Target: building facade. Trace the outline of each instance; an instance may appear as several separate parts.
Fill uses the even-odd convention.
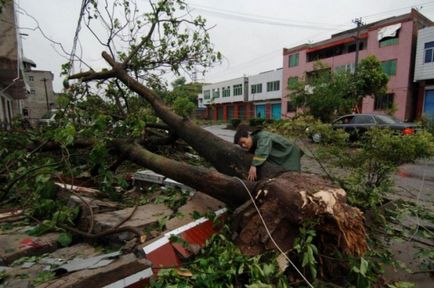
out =
[[[229,120],[234,118],[247,119],[251,113],[252,105],[247,102],[248,96],[248,77],[240,77],[237,78],[212,84],[204,85],[202,88],[203,103],[207,108],[207,118],[214,120]]]
[[[21,46],[16,27],[16,16],[13,1],[6,1],[0,14],[0,127],[7,127],[12,119],[16,116],[21,115],[22,107],[22,99],[25,99],[27,95],[26,86],[24,79],[24,75],[22,67]]]
[[[248,77],[249,88],[248,95],[248,101],[254,105],[252,110],[254,113],[251,117],[277,120],[281,119],[281,114],[282,76],[282,69],[280,69],[264,72]]]
[[[419,30],[417,44],[415,62],[415,71],[414,80],[417,84],[417,96],[416,117],[426,116],[427,117],[434,118],[434,27],[428,27],[423,29]]]
[[[315,75],[314,66],[319,61],[324,64],[331,71],[342,69],[354,71],[356,54],[360,60],[369,55],[375,55],[382,63],[383,69],[389,77],[387,97],[380,101],[369,96],[365,97],[358,110],[365,113],[384,113],[384,110],[396,107],[395,117],[402,120],[413,120],[416,116],[417,97],[414,93],[414,87],[413,82],[417,34],[420,29],[434,25],[434,23],[415,10],[410,13],[386,19],[363,26],[359,29],[353,29],[332,35],[331,39],[311,44],[306,44],[283,50],[283,76],[282,81],[285,85],[282,96],[282,113],[284,117],[291,117],[295,114],[288,89],[288,82],[311,77]]]
[[[38,119],[39,119],[46,113],[50,110],[56,108],[56,95],[53,90],[53,80],[54,76],[52,72],[48,71],[34,70],[26,70],[26,76],[28,80],[30,91],[29,96],[23,102],[23,116],[27,117],[31,122],[32,124],[36,124]]]
[[[247,77],[242,77],[203,86],[202,93],[199,97],[203,98],[202,103],[207,107],[208,119],[225,121],[235,119],[247,120],[252,118],[277,119],[281,119],[282,69],[269,71]]]

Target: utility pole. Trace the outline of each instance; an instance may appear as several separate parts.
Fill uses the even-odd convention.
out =
[[[360,33],[361,28],[363,24],[363,23],[361,18],[357,18],[352,21],[352,22],[357,25],[356,40],[356,45],[355,62],[355,73],[357,73],[358,64],[359,52],[359,43],[360,37],[359,39]]]
[[[48,96],[47,90],[47,86],[46,84],[47,80],[46,78],[42,78],[44,79],[40,80],[44,82],[45,94],[46,98],[47,112],[51,111],[50,110]]]

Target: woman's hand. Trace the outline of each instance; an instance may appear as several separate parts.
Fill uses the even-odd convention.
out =
[[[256,181],[257,175],[257,170],[256,166],[251,166],[249,170],[248,178],[246,178],[250,181]]]

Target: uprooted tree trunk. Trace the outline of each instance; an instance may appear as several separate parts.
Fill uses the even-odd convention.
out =
[[[362,213],[357,209],[346,204],[345,192],[318,176],[295,172],[283,173],[280,167],[267,162],[261,167],[260,181],[255,183],[244,181],[246,188],[241,181],[233,176],[244,178],[253,157],[237,146],[223,140],[195,124],[191,121],[176,114],[152,91],[137,81],[127,73],[126,64],[117,62],[104,51],[101,56],[111,65],[112,70],[98,73],[91,71],[75,75],[69,78],[85,81],[106,79],[115,77],[121,81],[130,89],[149,102],[157,115],[167,124],[174,133],[184,140],[215,167],[218,171],[193,166],[177,162],[152,153],[135,143],[131,142],[115,141],[116,150],[131,161],[193,187],[225,202],[229,205],[235,207],[250,199],[247,189],[251,192],[267,225],[271,234],[283,248],[289,248],[292,244],[290,240],[299,231],[290,228],[296,227],[305,220],[317,219],[320,224],[317,229],[320,233],[319,238],[329,242],[326,246],[354,255],[361,255],[366,251],[367,247]],[[245,253],[256,254],[272,247],[269,236],[265,231],[257,213],[248,213],[239,232],[238,242]]]
[[[243,252],[250,255],[262,254],[266,249],[276,249],[268,233],[270,233],[281,249],[287,251],[292,247],[294,238],[298,231],[297,226],[305,220],[317,220],[320,243],[328,251],[340,251],[352,255],[362,255],[367,248],[363,214],[360,210],[346,204],[346,193],[326,180],[315,175],[296,172],[286,172],[270,178],[257,182],[244,181],[237,177],[231,177],[208,168],[198,167],[172,160],[150,152],[137,144],[120,141],[116,141],[115,146],[118,151],[135,163],[151,169],[206,193],[234,207],[238,206],[252,198],[259,207],[259,211],[267,226],[268,232],[263,224],[257,211],[243,211],[236,217],[240,217],[237,243]]]

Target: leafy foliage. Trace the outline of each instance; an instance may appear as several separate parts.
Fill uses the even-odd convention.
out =
[[[314,239],[316,235],[315,227],[318,223],[307,221],[300,226],[299,232],[299,236],[295,240],[294,244],[294,248],[301,256],[302,260],[301,267],[302,267],[308,270],[312,279],[316,279],[318,273],[317,269],[318,263],[315,258],[318,254],[318,250],[314,243]]]
[[[421,158],[428,158],[434,156],[434,136],[427,131],[421,131],[412,135],[398,135],[387,129],[373,129],[367,132],[366,137],[355,143],[349,143],[348,134],[341,130],[334,130],[328,125],[323,124],[305,116],[300,116],[295,119],[280,121],[266,128],[289,137],[304,138],[306,128],[321,132],[323,139],[320,145],[315,145],[312,150],[308,149],[329,173],[333,180],[346,190],[349,203],[358,207],[369,214],[369,222],[373,222],[368,226],[370,236],[369,243],[370,250],[361,258],[349,258],[343,255],[339,257],[350,269],[345,280],[348,286],[353,285],[357,287],[371,287],[380,281],[379,277],[383,272],[383,264],[398,266],[384,240],[394,238],[407,239],[412,236],[428,239],[432,239],[432,232],[422,227],[410,230],[400,224],[410,217],[416,217],[432,223],[434,219],[433,212],[410,202],[394,201],[395,205],[385,211],[380,207],[390,198],[393,186],[393,175],[400,164],[412,162]],[[418,254],[423,265],[422,270],[432,269],[433,257],[432,249],[423,248]],[[412,287],[410,283],[399,283],[389,284],[388,287]],[[312,258],[307,256],[305,263],[313,263]],[[314,269],[318,266],[312,265]],[[400,229],[395,228],[396,224]]]
[[[242,254],[239,250],[228,238],[230,231],[226,225],[224,229],[220,234],[214,235],[207,243],[206,248],[202,250],[192,263],[181,270],[177,269],[161,269],[157,279],[153,281],[151,287],[232,287],[236,286],[255,287],[289,287],[286,277],[277,271],[277,264],[275,263],[273,255],[268,255],[253,257],[248,257]]]
[[[388,78],[382,69],[379,61],[373,56],[369,56],[362,60],[358,68],[357,73],[353,74],[347,71],[341,71],[331,72],[330,69],[320,62],[315,64],[315,70],[309,74],[305,81],[289,84],[290,93],[288,97],[292,98],[298,106],[303,108],[310,114],[324,122],[329,122],[337,115],[351,112],[354,107],[356,107],[363,97],[370,95],[376,97],[380,97],[386,93]]]

